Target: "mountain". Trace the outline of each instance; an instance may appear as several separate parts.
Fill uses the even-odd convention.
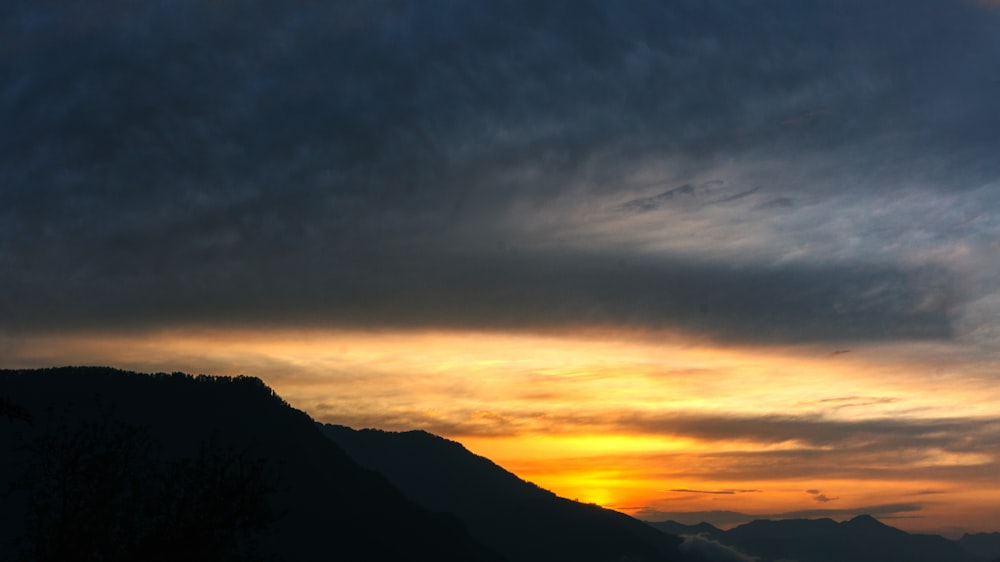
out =
[[[422,431],[390,432],[369,429],[357,430],[337,425],[324,425],[322,431],[359,463],[384,475],[410,498],[433,511],[455,514],[464,521],[473,537],[513,560],[524,562],[560,561],[587,562],[622,560],[661,561],[686,559],[678,552],[679,538],[661,533],[644,523],[614,511],[565,499],[521,479],[485,458],[471,453],[460,444]]]
[[[800,562],[882,562],[900,560],[911,562],[975,562],[980,560],[957,543],[936,535],[912,534],[884,524],[869,515],[863,515],[841,523],[827,519],[758,520],[724,531],[707,524],[694,526],[681,524],[670,521],[650,524],[656,528],[668,532],[686,535],[700,535],[705,538],[733,548],[751,557],[756,557],[762,562],[793,560]]]
[[[498,561],[504,558],[472,539],[458,518],[429,512],[406,498],[381,476],[358,465],[320,432],[312,418],[288,405],[258,379],[161,374],[147,375],[106,368],[80,368],[0,371],[0,511],[0,559],[5,560],[352,560],[409,560]]]
[[[651,526],[661,531],[673,535],[682,536],[702,536],[713,540],[717,540],[726,532],[708,523],[704,522],[695,525],[691,525],[670,521],[663,521],[661,522],[646,522]]]
[[[958,542],[965,550],[983,559],[992,562],[1000,562],[1000,532],[986,533],[966,534],[961,537]]]
[[[0,560],[63,561],[273,560],[302,561],[324,560],[547,561],[737,561],[860,562],[908,561],[986,562],[1000,557],[1000,533],[967,535],[957,542],[937,536],[905,533],[865,515],[839,524],[831,520],[756,521],[725,531],[707,524],[643,523],[617,512],[564,499],[523,480],[452,441],[419,431],[396,433],[319,424],[286,403],[258,379],[164,374],[145,375],[96,366],[33,370],[0,370],[0,516]]]

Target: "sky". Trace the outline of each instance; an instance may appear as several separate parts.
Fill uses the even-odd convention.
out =
[[[176,0],[86,3],[14,1],[0,5],[0,367],[100,364],[136,370],[256,375],[318,420],[346,425],[436,432],[559,494],[642,517],[732,525],[759,517],[848,517],[867,512],[899,528],[935,532],[1000,531],[1000,122],[1000,3],[985,0],[443,1]]]

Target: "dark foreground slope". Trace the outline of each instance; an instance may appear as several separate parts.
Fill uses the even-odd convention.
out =
[[[485,458],[472,454],[458,443],[421,431],[398,433],[370,430],[357,431],[344,426],[326,425],[322,430],[359,463],[384,475],[410,498],[431,510],[456,514],[464,520],[474,537],[505,555],[510,559],[524,562],[547,561],[597,562],[623,560],[661,561],[682,559],[676,548],[681,539],[660,532],[639,521],[617,512],[564,499],[520,479]]]
[[[884,524],[866,515],[839,523],[830,519],[758,520],[724,531],[703,523],[697,526],[682,525],[674,522],[658,522],[651,525],[666,532],[688,535],[694,535],[732,547],[763,562],[782,560],[795,560],[799,562],[879,562],[892,561],[921,562],[972,562],[982,560],[969,553],[956,542],[937,535],[912,534]]]
[[[965,550],[981,558],[990,562],[1000,562],[1000,532],[995,532],[991,533],[985,533],[967,534],[960,538],[958,542]]]
[[[25,371],[0,371],[0,528],[0,559],[44,560],[455,560],[498,560],[502,558],[473,540],[457,518],[432,514],[408,500],[380,476],[359,466],[319,432],[310,417],[288,406],[258,379],[171,375],[144,375],[105,368],[61,368]]]

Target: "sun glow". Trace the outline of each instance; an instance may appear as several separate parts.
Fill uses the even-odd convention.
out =
[[[980,373],[961,371],[962,358],[912,344],[903,351],[890,347],[858,346],[848,354],[815,347],[725,347],[668,333],[626,334],[582,330],[574,334],[459,333],[440,331],[184,331],[134,335],[59,336],[0,341],[0,347],[20,366],[101,363],[143,371],[167,371],[260,376],[289,402],[321,421],[390,430],[424,429],[458,441],[526,479],[564,496],[633,513],[726,510],[765,514],[823,508],[907,503],[908,494],[924,489],[946,489],[972,513],[993,513],[971,493],[979,482],[995,487],[995,455],[981,450],[924,449],[901,452],[872,450],[870,444],[882,440],[890,448],[931,431],[920,425],[955,418],[954,404],[964,404],[962,415],[989,420],[1000,414],[1000,391]],[[922,515],[934,514],[935,505],[923,496]],[[900,525],[919,529],[923,519],[905,519]],[[825,492],[811,495],[802,491],[816,488]]]

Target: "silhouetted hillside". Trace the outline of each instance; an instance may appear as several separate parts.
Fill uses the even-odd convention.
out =
[[[344,426],[326,425],[323,432],[361,464],[383,474],[410,498],[431,510],[456,514],[464,520],[472,536],[514,560],[523,562],[562,561],[573,562],[630,560],[661,561],[682,559],[676,548],[680,541],[623,514],[593,505],[570,501],[522,480],[485,458],[472,454],[460,444],[420,431],[399,433],[370,430],[357,431]]]
[[[918,562],[973,562],[979,559],[971,555],[957,543],[936,535],[911,534],[884,524],[869,516],[865,515],[840,523],[828,519],[758,520],[724,531],[707,524],[691,526],[668,521],[650,524],[662,531],[687,535],[700,535],[705,538],[733,548],[749,556],[758,557],[761,562],[784,560],[795,560],[799,562],[878,562],[895,561]]]
[[[287,405],[257,378],[192,377],[184,374],[143,375],[106,368],[61,368],[0,372],[0,506],[0,559],[5,560],[403,560],[502,560],[500,556],[473,540],[456,517],[430,513],[407,499],[380,476],[359,466],[319,432],[312,419]]]
[[[1000,562],[1000,532],[986,533],[967,534],[960,538],[958,542],[965,550],[985,560],[992,562]]]

